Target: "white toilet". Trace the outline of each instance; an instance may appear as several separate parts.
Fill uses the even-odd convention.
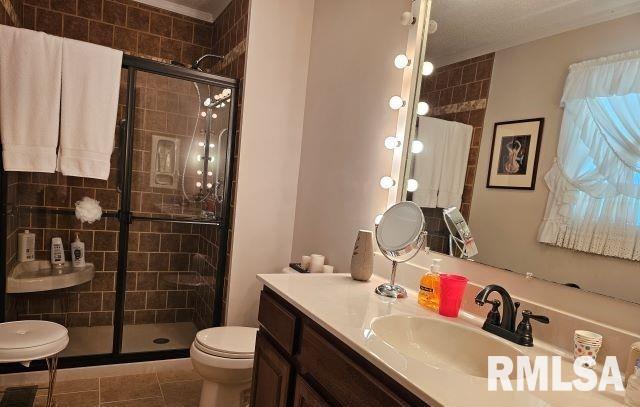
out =
[[[225,326],[206,329],[198,332],[195,339],[190,348],[190,357],[195,370],[203,379],[203,384],[200,402],[200,407],[245,407],[245,403],[248,403],[248,393],[251,385],[254,351],[257,328]]]

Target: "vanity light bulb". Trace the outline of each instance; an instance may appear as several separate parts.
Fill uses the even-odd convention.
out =
[[[422,75],[427,76],[431,75],[434,71],[435,67],[434,66],[431,62],[427,61],[426,60],[423,64],[422,71]]]
[[[215,147],[216,146],[212,143],[210,143],[209,145],[209,149],[210,147],[211,149]]]
[[[395,67],[399,69],[403,69],[410,65],[410,61],[408,57],[404,54],[400,54],[395,57],[394,62]]]
[[[204,147],[205,145],[205,143],[204,142],[200,142],[197,144],[201,147]]]
[[[418,154],[422,152],[424,148],[424,143],[419,140],[413,140],[411,146],[411,152],[414,154]]]
[[[221,103],[220,106],[222,108],[224,108],[226,106],[225,103]]]
[[[220,95],[216,94],[215,96],[214,94],[214,99],[217,100],[218,100],[222,97]]]
[[[421,116],[425,116],[429,111],[430,108],[429,107],[428,103],[424,102],[419,102],[417,106],[417,114]]]
[[[222,96],[227,96],[231,95],[231,89],[227,88],[228,89],[224,89],[222,93],[224,95]]]
[[[418,182],[414,179],[411,179],[407,180],[407,191],[410,192],[415,192],[418,188]]]
[[[214,113],[212,113],[212,118],[215,119],[219,116],[218,115]]]
[[[212,188],[212,183],[207,183],[207,188],[210,189]]]
[[[207,113],[204,111],[203,111],[200,113],[201,117],[206,117]]]
[[[394,186],[396,183],[394,179],[388,176],[385,176],[380,179],[380,186],[384,189],[388,189]]]
[[[202,156],[201,155],[197,155],[196,157],[197,161],[201,161],[202,160]]]
[[[202,185],[202,183],[200,182],[196,182],[196,187],[200,188]]]
[[[202,175],[203,173],[203,171],[201,170],[197,170],[197,175]]]
[[[212,99],[211,98],[207,98],[203,103],[204,106],[207,107],[211,106],[212,102]]]
[[[386,138],[384,142],[385,146],[387,149],[392,150],[401,146],[401,142],[397,137],[391,136]]]
[[[405,104],[404,100],[399,96],[392,96],[389,101],[389,105],[393,110],[397,110],[403,107]]]
[[[210,176],[214,175],[213,174],[213,172],[212,171],[208,171],[207,175]]]
[[[381,214],[379,214],[375,217],[374,221],[375,225],[379,225],[380,221],[381,222],[383,215]]]

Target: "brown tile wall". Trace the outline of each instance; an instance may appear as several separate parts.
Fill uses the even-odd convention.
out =
[[[455,121],[473,126],[473,133],[468,162],[461,208],[461,212],[468,222],[477,167],[478,157],[491,78],[494,57],[494,53],[484,55],[437,68],[433,74],[423,79],[421,94],[421,100],[426,100],[432,108],[429,115],[435,117],[446,120]],[[448,232],[442,218],[442,208],[423,208],[429,234],[428,243],[431,249],[440,252],[448,252]]]
[[[123,50],[126,53],[154,59],[173,60],[190,65],[198,56],[211,51],[212,39],[212,24],[206,22],[128,0],[24,0],[22,15],[24,27],[46,32],[50,34],[86,41]]]

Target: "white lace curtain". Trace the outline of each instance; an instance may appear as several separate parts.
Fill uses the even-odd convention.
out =
[[[576,250],[640,261],[640,50],[571,65],[565,86],[562,102],[564,113],[555,164],[544,178],[550,191],[544,218],[539,230],[538,241],[545,243]]]

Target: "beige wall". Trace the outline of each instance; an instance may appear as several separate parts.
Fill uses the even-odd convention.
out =
[[[246,69],[238,177],[227,313],[227,324],[256,325],[259,288],[255,275],[259,273],[276,272],[288,263],[292,244],[305,100],[314,0],[256,0],[251,2]]]
[[[399,24],[399,14],[411,8],[408,0],[322,0],[316,2],[310,60],[299,185],[292,258],[297,261],[302,254],[323,253],[339,272],[348,272],[350,260],[358,229],[372,229],[374,216],[385,208],[387,195],[378,185],[380,177],[391,170],[392,153],[383,146],[384,138],[395,133],[397,115],[388,108],[388,100],[392,95],[400,93],[402,86],[402,72],[393,67],[393,58],[406,49],[408,30]]]
[[[640,303],[640,263],[583,253],[541,244],[536,241],[538,227],[544,213],[548,192],[543,177],[552,165],[557,146],[562,114],[559,104],[569,65],[576,62],[640,48],[640,13],[631,16],[573,31],[497,52],[495,58],[475,185],[469,224],[479,247],[478,261],[523,273],[532,272],[536,277],[561,282],[575,282],[585,289]],[[545,121],[536,187],[535,191],[486,189],[486,180],[494,122],[543,117]]]

